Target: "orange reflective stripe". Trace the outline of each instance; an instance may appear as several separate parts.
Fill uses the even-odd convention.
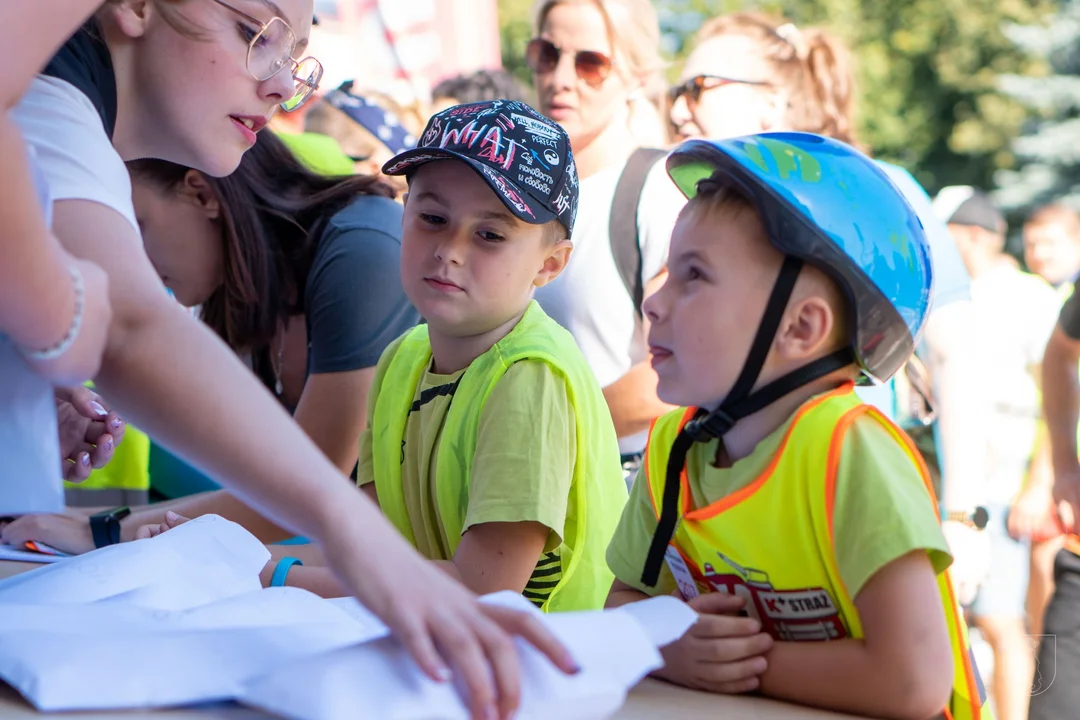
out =
[[[934,492],[929,471],[924,458],[908,434],[899,428],[874,407],[870,406],[868,411],[880,420],[886,428],[904,447],[917,465],[930,498],[934,506],[936,513],[940,514],[938,507],[938,501]]]
[[[971,717],[975,720],[982,717],[979,684],[975,677],[975,673],[970,652],[965,652],[965,645],[963,641],[965,628],[961,615],[954,610],[959,607],[951,581],[946,577],[944,584],[948,596],[947,600],[954,612],[947,613],[947,618],[951,616],[951,635],[955,633],[954,654],[958,652],[962,656],[962,660],[968,700],[970,704]]]
[[[768,467],[750,484],[706,507],[685,514],[686,519],[699,520],[708,520],[733,507],[753,496],[771,477],[784,454],[791,435],[804,415],[819,405],[839,395],[846,394],[853,389],[854,383],[849,382],[836,389],[804,404],[794,416],[777,451],[773,456]],[[686,474],[684,469],[684,486],[686,483]]]
[[[828,531],[831,545],[835,549],[834,523],[835,489],[837,479],[839,464],[842,453],[844,439],[849,428],[857,418],[869,410],[869,405],[860,405],[844,415],[837,424],[834,430],[827,457],[827,470],[825,490],[826,495],[825,501]]]

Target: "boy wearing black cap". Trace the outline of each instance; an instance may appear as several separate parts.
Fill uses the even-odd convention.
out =
[[[532,299],[534,289],[553,280],[567,264],[578,195],[577,175],[567,136],[559,126],[522,103],[502,100],[452,107],[432,117],[416,149],[399,154],[383,168],[387,175],[404,175],[410,184],[404,211],[401,268],[403,287],[426,321],[387,348],[378,365],[369,400],[369,426],[361,438],[358,482],[416,548],[478,593],[517,590],[545,611],[601,608],[613,579],[603,557],[627,495],[620,467],[617,440],[602,393],[570,335],[547,316]]]
[[[981,534],[948,519],[943,526],[951,544],[983,542],[985,574],[970,608],[975,624],[994,652],[994,670],[990,686],[998,717],[1004,719],[1025,717],[1031,693],[1033,661],[1025,623],[1025,605],[1029,574],[1029,541],[1036,526],[1032,521],[1050,507],[1049,473],[1039,473],[1032,459],[1036,446],[1040,414],[1039,371],[1044,351],[1058,317],[1060,301],[1051,287],[1038,276],[1023,272],[1005,250],[1007,224],[1003,215],[986,194],[968,185],[944,187],[934,200],[934,210],[947,225],[970,274],[979,366],[969,370],[981,374],[980,381],[991,404],[982,425],[968,431],[980,434],[985,447],[987,476],[982,503],[988,511],[988,522]],[[1030,485],[1046,486],[1045,498],[1037,514],[1032,512],[1030,500],[1010,512],[1010,507],[1030,476]]]

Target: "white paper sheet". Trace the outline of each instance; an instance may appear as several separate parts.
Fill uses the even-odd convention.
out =
[[[182,610],[256,590],[262,586],[257,576],[271,556],[264,545],[239,525],[212,515],[199,518],[151,539],[114,545],[0,581],[0,603],[80,604],[97,602],[114,598],[129,605],[166,610]]]
[[[19,549],[7,544],[0,544],[0,560],[36,563],[53,563],[65,559],[64,557],[24,550]]]
[[[318,654],[364,641],[382,628],[366,628],[341,609],[307,592],[290,587],[261,590],[183,612],[166,612],[102,602],[80,608],[76,614],[70,606],[0,606],[0,675],[41,711],[94,710],[171,706],[232,699],[246,682],[283,666]]]
[[[296,588],[261,589],[257,576],[270,556],[264,546],[240,527],[212,516],[186,524],[150,540],[109,547],[0,582],[0,675],[41,711],[67,711],[164,707],[235,699],[297,720],[335,720],[339,718],[465,718],[467,714],[457,687],[428,681],[379,620],[354,599],[323,600]],[[658,598],[621,610],[544,616],[518,594],[501,593],[483,599],[534,613],[566,644],[584,670],[571,678],[558,671],[531,646],[518,642],[523,681],[521,718],[557,717],[561,720],[608,717],[623,703],[627,690],[661,662],[657,648],[679,636],[695,621],[693,610],[671,598]]]
[[[539,616],[571,651],[583,671],[572,677],[558,671],[532,647],[518,641],[523,683],[519,718],[558,718],[562,720],[609,717],[622,705],[629,689],[662,663],[654,637],[669,642],[685,633],[697,616],[688,606],[669,597],[646,601],[629,613],[621,610]],[[373,718],[466,720],[469,712],[454,686],[435,683],[422,674],[394,638],[385,638],[294,663],[251,683],[241,698],[241,702],[296,720],[339,720],[368,717]],[[484,600],[527,610],[533,607],[518,595],[503,592]],[[637,618],[647,618],[658,625],[649,634]]]

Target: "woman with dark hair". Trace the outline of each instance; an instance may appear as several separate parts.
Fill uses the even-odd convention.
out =
[[[263,132],[232,175],[218,179],[164,160],[129,161],[135,210],[150,261],[181,304],[201,307],[201,318],[235,351],[250,358],[251,367],[334,464],[347,474],[353,471],[366,415],[366,395],[378,360],[385,346],[420,320],[402,290],[399,277],[401,210],[388,186],[372,176],[323,177],[305,168],[276,136]]]

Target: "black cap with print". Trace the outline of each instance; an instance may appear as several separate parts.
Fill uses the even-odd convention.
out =
[[[388,175],[408,175],[419,166],[428,162],[451,158],[465,162],[478,172],[514,215],[527,223],[542,224],[558,219],[572,234],[578,201],[578,179],[568,136],[559,125],[521,101],[495,100],[451,107],[432,116],[416,148],[399,154],[384,165],[383,172]]]

